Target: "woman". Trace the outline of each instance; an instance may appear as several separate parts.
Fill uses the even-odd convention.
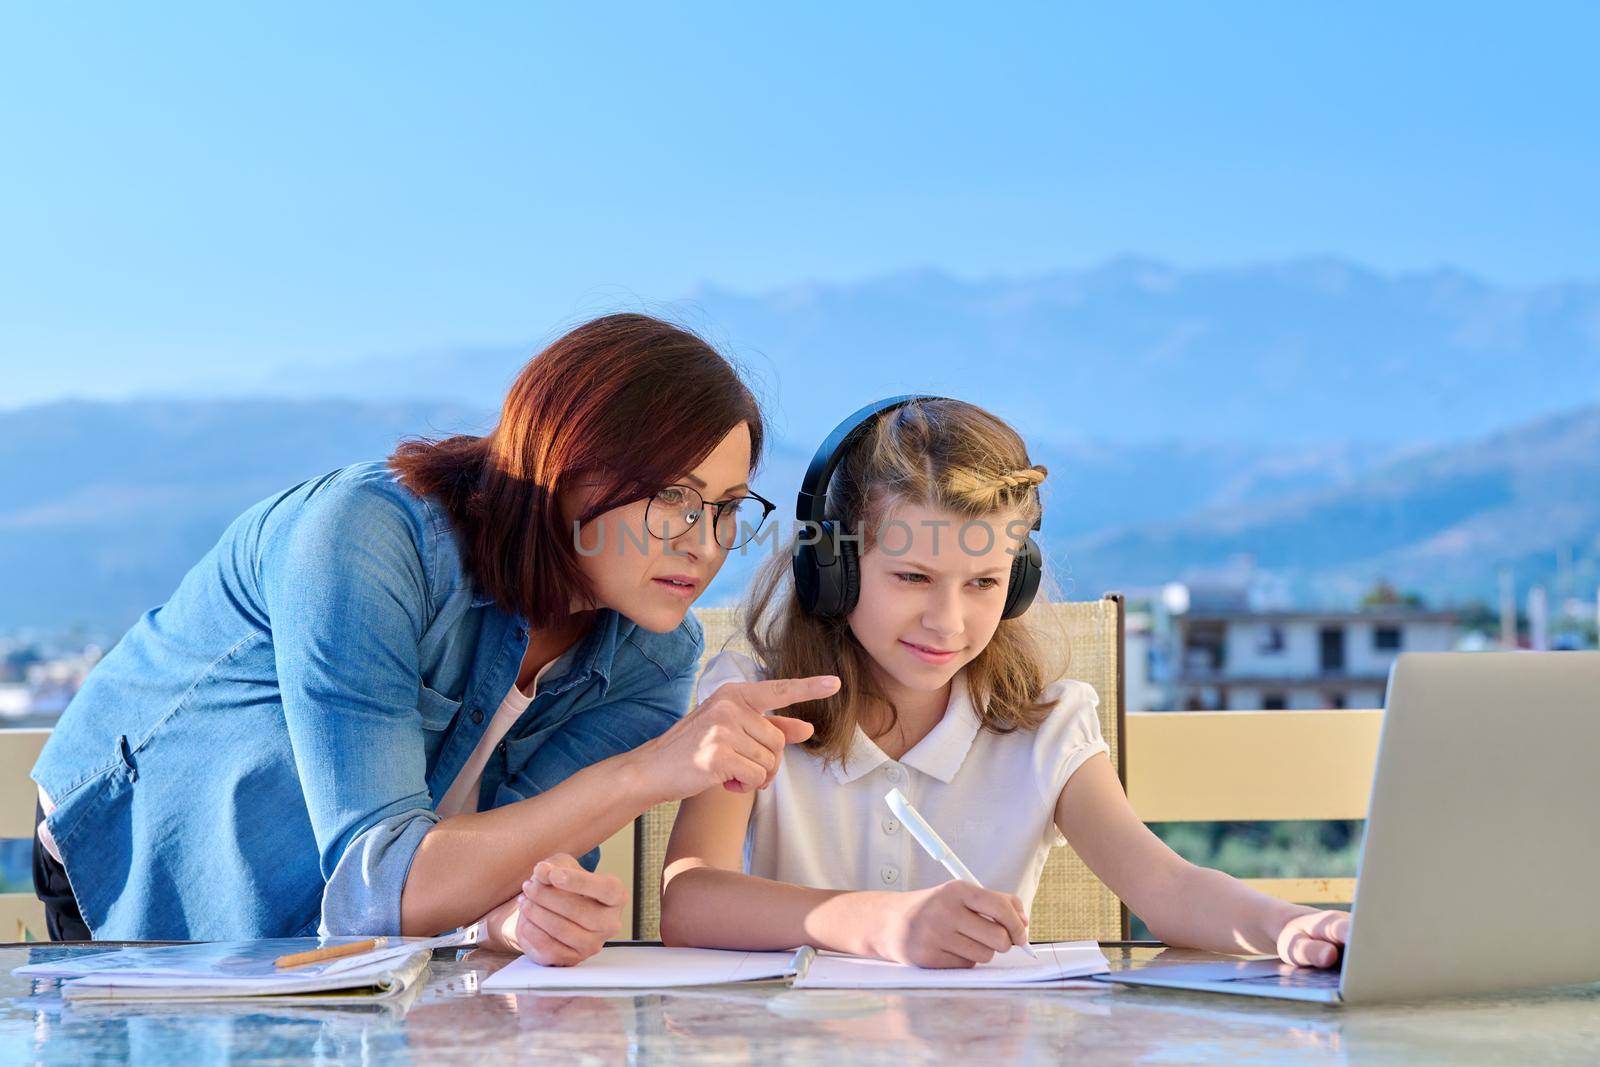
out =
[[[534,358],[514,382],[492,434],[403,443],[387,463],[356,464],[261,501],[235,520],[164,605],[145,614],[96,668],[62,717],[32,774],[41,791],[34,873],[52,938],[233,939],[316,934],[433,934],[487,916],[492,938],[549,962],[576,963],[617,929],[624,894],[616,879],[592,873],[598,844],[650,806],[726,782],[733,788],[765,786],[790,736],[760,713],[831,689],[819,679],[749,688],[746,704],[685,716],[704,639],[689,610],[732,549],[750,538],[773,507],[747,487],[765,432],[757,403],[730,365],[695,335],[642,315],[611,315],[575,329]]]

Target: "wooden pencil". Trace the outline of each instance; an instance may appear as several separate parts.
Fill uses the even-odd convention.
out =
[[[385,936],[371,939],[332,946],[282,956],[275,959],[275,966],[279,968],[297,967],[353,955],[382,948],[388,940]]]

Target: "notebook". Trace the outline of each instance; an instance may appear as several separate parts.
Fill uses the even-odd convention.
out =
[[[794,977],[794,988],[1069,988],[1075,985],[1097,989],[1103,986],[1071,980],[1110,969],[1095,941],[1034,944],[1038,961],[1015,948],[983,965],[966,969],[924,969],[881,960],[818,952],[811,948],[776,952],[737,951],[639,945],[610,945],[586,961],[571,967],[545,967],[522,956],[488,978],[480,987],[488,992],[536,989],[607,989],[684,987]]]
[[[365,940],[360,938],[290,938],[189,944],[127,949],[42,961],[15,969],[12,973],[20,978],[63,978],[61,993],[65,999],[128,999],[229,1000],[288,996],[369,1000],[399,996],[421,979],[434,949],[472,943],[478,930],[475,926],[433,938],[393,938],[380,949],[294,968],[276,968],[278,957],[307,949]]]
[[[1094,984],[1069,981],[1109,970],[1108,962],[1094,941],[1033,944],[1038,959],[1034,960],[1016,946],[987,963],[969,968],[925,969],[881,960],[818,952],[797,975],[794,988],[950,988],[973,989],[1066,987]]]
[[[755,952],[640,945],[612,945],[602,948],[596,955],[572,967],[546,967],[523,955],[484,981],[479,988],[490,992],[550,988],[661,988],[719,984],[788,977],[795,973],[798,955],[795,951]]]
[[[319,1002],[380,1000],[399,997],[421,981],[429,966],[431,950],[415,950],[404,957],[316,976],[216,977],[177,978],[168,976],[128,975],[105,971],[63,982],[62,995],[67,1000],[259,1001],[288,999]]]

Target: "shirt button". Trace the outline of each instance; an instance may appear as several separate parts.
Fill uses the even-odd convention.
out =
[[[889,834],[893,834],[897,832],[900,826],[899,822],[894,817],[885,817],[882,822],[882,828],[885,833]]]
[[[481,709],[474,708],[471,713],[471,719],[474,724],[482,724],[484,717],[484,715]]]
[[[903,780],[903,773],[898,766],[890,765],[886,771],[886,777],[892,783],[898,784]]]
[[[497,746],[497,751],[504,756],[507,750],[507,744],[505,741],[501,741]]]
[[[884,865],[880,871],[880,876],[884,884],[888,885],[892,885],[897,882],[899,873],[896,867],[889,865]]]

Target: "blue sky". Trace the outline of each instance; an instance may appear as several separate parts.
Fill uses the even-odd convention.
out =
[[[0,21],[0,407],[68,395],[107,395],[248,380],[268,366],[328,363],[452,346],[532,343],[557,323],[623,303],[673,301],[705,283],[749,291],[931,266],[969,277],[1087,265],[1129,251],[1194,266],[1333,252],[1392,272],[1451,264],[1513,285],[1600,278],[1600,94],[1592,68],[1600,6],[1443,4],[771,5],[277,4],[10,6]]]

